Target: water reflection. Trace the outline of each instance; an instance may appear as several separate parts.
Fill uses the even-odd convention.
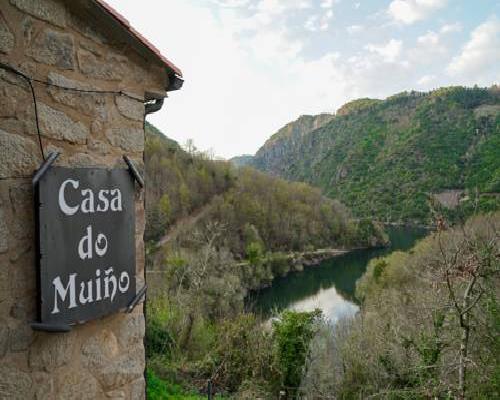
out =
[[[339,294],[334,286],[327,289],[320,289],[318,293],[301,300],[292,303],[286,308],[298,311],[310,311],[316,309],[321,309],[324,315],[329,319],[331,323],[336,323],[340,318],[347,317],[354,315],[359,309],[358,305],[346,299]]]
[[[251,299],[254,309],[266,316],[270,316],[273,311],[279,311],[285,309],[292,309],[300,311],[311,311],[317,308],[321,309],[326,317],[334,324],[341,317],[354,315],[359,309],[354,295],[356,282],[364,272],[370,260],[396,250],[406,250],[412,247],[416,240],[424,236],[427,231],[416,228],[399,227],[388,230],[392,243],[390,248],[380,249],[358,250],[348,254],[325,261],[316,267],[310,267],[301,272],[292,273],[286,277],[276,279],[271,287],[262,290]]]

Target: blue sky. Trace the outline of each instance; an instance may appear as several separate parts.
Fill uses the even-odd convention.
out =
[[[191,137],[200,149],[212,149],[215,155],[226,157],[255,152],[269,136],[286,123],[303,114],[333,112],[346,102],[359,97],[383,98],[405,90],[428,90],[447,85],[489,86],[500,81],[500,2],[492,0],[252,0],[172,0],[164,1],[108,0],[118,10],[184,72],[185,84],[183,90],[171,94],[162,111],[150,117],[150,121],[181,144]]]

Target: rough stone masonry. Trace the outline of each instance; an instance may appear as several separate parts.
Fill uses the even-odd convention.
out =
[[[34,103],[26,79],[0,68],[0,399],[141,399],[145,397],[145,355],[143,342],[145,327],[142,303],[130,314],[120,313],[75,326],[70,333],[35,332],[29,326],[36,318],[37,297],[36,290],[33,196],[31,177],[43,160],[35,123]],[[165,65],[149,51],[141,51],[136,39],[128,37],[123,28],[100,8],[97,0],[0,0],[0,62],[12,66],[30,77],[69,88],[89,90],[123,91],[143,100],[147,93],[165,94],[168,81]],[[62,152],[55,165],[82,167],[126,167],[121,157],[126,153],[142,170],[144,143],[144,103],[123,95],[78,92],[34,82],[43,151],[47,154],[55,150]],[[144,286],[144,193],[138,189],[136,193],[136,242],[138,289]]]

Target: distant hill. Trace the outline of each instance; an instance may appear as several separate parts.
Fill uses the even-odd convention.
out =
[[[177,142],[167,137],[153,125],[146,123],[145,158],[147,188],[146,197],[146,225],[145,240],[158,240],[176,221],[193,213],[211,200],[214,196],[225,192],[234,185],[234,175],[230,164],[223,161],[212,160],[202,153],[191,154],[182,149]]]
[[[188,152],[182,149],[178,143],[168,138],[152,125],[146,124],[145,164],[146,168],[146,228],[145,239],[151,243],[158,242],[162,237],[165,243],[172,234],[172,228],[177,233],[179,226],[189,235],[193,230],[217,224],[224,226],[225,233],[218,245],[229,249],[236,258],[243,258],[246,254],[246,247],[255,241],[267,251],[293,251],[331,247],[357,247],[383,244],[386,238],[379,226],[369,221],[353,220],[348,209],[338,202],[323,196],[320,190],[303,183],[292,183],[276,177],[271,177],[252,168],[236,168],[229,162],[212,159],[202,152]]]
[[[456,207],[473,208],[475,193],[481,193],[479,207],[489,209],[498,207],[500,187],[500,89],[495,86],[488,89],[456,87],[442,88],[427,93],[404,92],[383,100],[361,99],[348,103],[339,109],[336,115],[304,116],[290,123],[273,135],[258,151],[252,161],[252,165],[270,174],[292,180],[306,182],[319,187],[329,196],[340,200],[350,208],[356,216],[403,222],[430,222],[433,217],[431,204],[447,209]]]
[[[246,155],[237,156],[230,159],[229,160],[233,165],[237,167],[241,167],[249,165],[251,165],[254,157],[253,158],[253,155],[244,154]]]

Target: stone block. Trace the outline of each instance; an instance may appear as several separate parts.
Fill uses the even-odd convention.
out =
[[[26,16],[21,23],[21,27],[23,35],[24,43],[25,47],[28,47],[31,43],[33,38],[34,32],[34,24],[33,20],[30,16]]]
[[[105,121],[108,115],[107,111],[105,95],[101,94],[70,91],[55,87],[49,87],[49,93],[54,100],[60,103],[75,109],[86,115],[95,117],[100,121]],[[93,90],[96,88],[81,82],[67,78],[60,74],[51,71],[48,76],[48,81],[55,85],[83,90]]]
[[[63,112],[58,110],[56,110],[43,103],[39,103],[39,117],[42,135],[59,140],[65,140],[71,143],[85,144],[90,134],[88,127],[81,122],[77,121],[74,121]]]
[[[91,130],[92,134],[96,136],[101,134],[103,130],[103,126],[104,126],[103,122],[98,120],[94,120],[91,124]]]
[[[11,268],[9,278],[9,284],[11,292],[11,296],[15,299],[22,298],[29,298],[33,301],[35,301],[36,282],[36,276],[34,266],[34,257],[33,252],[28,251],[23,253],[15,262],[15,267]]]
[[[9,248],[9,232],[6,219],[4,210],[0,207],[0,254],[3,253],[7,252]]]
[[[14,184],[9,187],[9,198],[14,211],[14,213],[24,215],[28,212],[32,211],[33,205],[33,189],[31,183],[16,183]]]
[[[55,395],[54,392],[54,383],[52,378],[50,374],[42,372],[34,372],[32,375],[33,382],[35,389],[35,399],[40,400],[53,399]]]
[[[5,262],[0,262],[0,304],[9,299],[10,295],[10,289],[9,268],[9,263]],[[1,315],[3,316],[5,314],[0,314]]]
[[[108,143],[106,143],[103,141],[98,140],[91,138],[88,143],[88,149],[94,154],[102,156],[106,156],[110,154],[111,153],[111,149]],[[91,130],[95,128],[95,124],[93,122]]]
[[[16,251],[11,253],[9,258],[12,264],[17,264],[21,260],[26,260],[26,256],[28,253],[29,257],[35,257],[31,252],[33,249],[33,245],[32,240],[24,240],[16,242]],[[31,238],[33,234],[34,224],[33,224],[31,229],[24,227],[23,236]]]
[[[26,128],[25,130],[26,125],[25,121],[21,121],[13,118],[1,118],[0,116],[0,130],[1,130],[15,134],[21,135],[25,133],[26,133]],[[1,99],[0,101],[0,108],[3,105]]]
[[[4,357],[6,353],[8,348],[9,338],[9,329],[5,320],[0,320],[0,359]]]
[[[27,50],[27,54],[32,57],[37,61],[44,64],[53,65],[63,69],[74,70],[74,42],[72,34],[58,32],[49,30],[45,30],[38,35]]]
[[[92,155],[85,153],[76,153],[67,160],[67,164],[73,167],[80,167],[84,168],[89,167],[107,167],[104,161],[100,160]]]
[[[82,346],[82,364],[92,372],[103,368],[120,353],[120,348],[116,337],[113,332],[105,328],[95,335],[90,337]]]
[[[57,368],[68,364],[73,358],[72,350],[76,339],[76,332],[58,334],[50,333],[39,333],[37,338],[30,349],[29,358],[29,365],[33,370],[50,372]]]
[[[33,397],[32,386],[32,380],[29,374],[7,363],[2,363],[0,366],[0,399],[19,400],[25,400]]]
[[[23,352],[27,350],[32,343],[34,339],[34,332],[28,324],[27,321],[20,321],[14,326],[10,328],[9,333],[9,346],[11,352]]]
[[[9,154],[9,157],[2,158],[2,163],[0,163],[0,178],[31,176],[33,172],[38,166],[41,160],[40,150],[32,139],[27,139],[21,136],[13,134],[0,130],[0,154]]]
[[[117,127],[113,128],[110,128],[106,130],[105,134],[110,143],[114,146],[119,147],[126,151],[135,152],[142,152],[144,149],[144,130],[140,128],[124,127]]]
[[[146,383],[144,377],[141,378],[131,383],[131,400],[143,400],[147,397],[145,396],[146,392]]]
[[[63,2],[51,0],[10,0],[11,3],[19,9],[37,18],[48,22],[58,26],[63,27],[66,25],[66,11]]]
[[[88,83],[79,81],[72,79],[68,78],[65,76],[56,72],[51,71],[48,75],[48,82],[52,84],[69,88],[73,89],[84,90],[89,90],[94,89]]]
[[[116,335],[118,340],[120,344],[123,348],[142,347],[143,345],[143,338],[145,334],[145,322],[143,314],[125,314],[120,320],[118,324],[115,329]]]
[[[145,108],[143,103],[139,101],[126,96],[115,96],[115,102],[119,112],[124,116],[129,119],[139,121],[143,121],[144,119]]]
[[[33,297],[28,297],[26,298],[17,299],[13,304],[10,310],[10,316],[15,319],[24,321],[25,322],[30,320],[34,320],[36,316],[35,303]]]
[[[106,393],[107,398],[108,398],[111,400],[125,400],[126,398],[125,392],[122,390],[114,390]]]
[[[97,21],[92,21],[88,19],[84,19],[80,16],[75,14],[70,14],[69,23],[79,32],[89,39],[99,44],[106,44],[107,40],[104,35],[99,32],[99,28],[97,25]]]
[[[11,72],[6,71],[2,69],[0,69],[0,80],[4,81],[8,83],[12,84],[28,89],[28,85],[25,79]]]
[[[14,46],[15,42],[15,38],[12,32],[6,22],[2,14],[0,12],[0,52],[5,53],[10,53]]]
[[[31,101],[31,97],[28,97],[28,93],[24,88],[6,81],[0,79],[0,117],[5,118],[15,118],[20,119],[19,116],[23,113],[26,108],[26,105]],[[29,116],[34,119],[34,113]]]
[[[96,377],[101,383],[103,389],[107,391],[117,389],[143,377],[145,366],[145,354],[142,346],[135,348],[129,349],[107,364],[102,368],[96,371]]]
[[[92,400],[99,399],[104,397],[97,381],[90,373],[83,369],[79,368],[80,369],[65,369],[58,374],[56,378],[56,394],[55,399],[60,400]]]
[[[126,58],[115,55],[101,56],[94,54],[94,53],[84,49],[79,49],[77,53],[78,64],[81,72],[86,75],[99,79],[106,80],[122,80],[124,77],[124,64],[128,61]]]

